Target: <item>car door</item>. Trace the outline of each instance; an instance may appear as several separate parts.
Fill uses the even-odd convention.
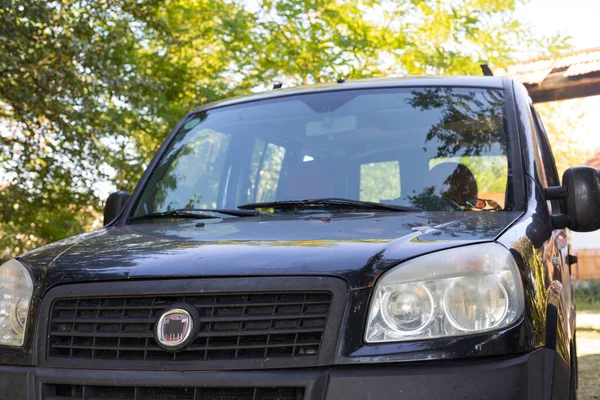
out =
[[[562,303],[562,309],[564,320],[569,322],[569,329],[565,334],[570,342],[571,341],[575,330],[575,305],[573,299],[573,293],[568,241],[568,231],[565,229],[554,229],[552,236],[552,248],[551,259],[554,270],[548,272],[551,279],[555,281],[559,281],[562,285],[561,297]],[[547,135],[539,115],[532,106],[532,111],[535,128],[535,136],[534,141],[537,146],[536,164],[540,165],[537,167],[538,174],[542,175],[540,181],[544,187],[553,186],[560,186],[560,179],[559,179],[555,162],[548,139]],[[561,206],[561,202],[557,200],[548,201],[549,208],[552,214],[556,215],[562,212]]]

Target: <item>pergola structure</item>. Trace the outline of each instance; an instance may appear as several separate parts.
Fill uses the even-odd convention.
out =
[[[600,47],[561,54],[556,56],[534,59],[514,64],[505,69],[494,69],[494,76],[509,76],[524,84],[527,88],[534,103],[545,102],[600,95]]]

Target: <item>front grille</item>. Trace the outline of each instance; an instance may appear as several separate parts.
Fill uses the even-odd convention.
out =
[[[44,390],[43,400],[109,400],[200,400],[302,400],[304,396],[304,388],[215,388],[193,387],[139,387],[72,385],[45,385]]]
[[[278,292],[274,293],[256,293],[177,295],[142,297],[131,296],[123,297],[60,299],[53,302],[50,317],[47,350],[47,359],[72,359],[127,360],[190,361],[271,359],[276,358],[316,358],[319,352],[331,302],[331,294],[327,292]],[[161,313],[167,308],[178,303],[192,304],[200,314],[200,327],[198,335],[187,349],[177,352],[165,351],[157,345],[154,336],[154,326]]]

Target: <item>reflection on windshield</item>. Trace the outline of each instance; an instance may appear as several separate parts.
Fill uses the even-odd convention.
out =
[[[153,173],[136,208],[135,216],[184,208],[235,208],[242,204],[322,198],[341,198],[419,208],[430,211],[499,211],[513,208],[507,201],[511,189],[507,179],[509,167],[504,125],[504,103],[502,90],[466,88],[407,88],[358,90],[305,94],[259,101],[202,112],[192,117],[178,133]]]

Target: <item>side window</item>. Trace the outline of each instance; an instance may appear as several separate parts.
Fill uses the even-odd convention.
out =
[[[553,155],[548,141],[547,136],[538,113],[532,108],[532,112],[535,128],[534,143],[536,146],[536,152],[539,153],[539,160],[536,154],[536,167],[541,180],[544,187],[560,185]],[[548,202],[551,210],[558,211],[560,208],[560,202],[555,200],[555,201]]]
[[[267,143],[261,140],[256,140],[251,158],[250,175],[250,184],[248,196],[248,201],[253,202],[267,202],[275,200],[284,157],[286,152],[285,148],[271,143]]]
[[[387,161],[385,162],[368,163],[360,165],[360,201],[366,201],[379,202],[383,200],[393,200],[401,196],[400,179],[400,167],[398,161]]]
[[[532,124],[534,128],[532,137],[532,141],[534,149],[534,161],[537,175],[544,188],[549,187],[548,176],[545,167],[541,144],[541,138],[539,129],[539,125],[537,121],[537,116],[534,109],[532,107],[531,111],[532,117]]]
[[[542,155],[542,160],[547,181],[549,186],[555,186],[560,184],[555,162],[548,139],[548,137],[539,115],[535,109],[533,109],[533,113],[535,122],[535,127]]]

